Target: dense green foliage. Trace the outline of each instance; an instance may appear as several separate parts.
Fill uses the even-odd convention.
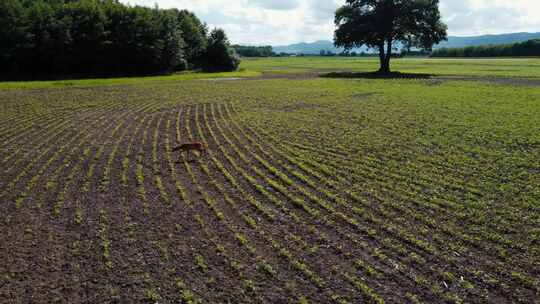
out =
[[[169,72],[201,66],[208,42],[206,25],[190,12],[183,10],[125,6],[116,0],[78,0],[74,1],[60,0],[2,0],[0,5],[0,68],[3,78],[32,78],[78,76],[148,74]]]
[[[233,48],[230,45],[224,31],[220,29],[217,29],[212,31],[208,40],[208,45],[203,58],[203,69],[208,72],[223,71],[233,71],[237,69],[240,63],[240,60]]]
[[[276,56],[271,46],[249,46],[237,45],[233,45],[233,47],[237,53],[239,55],[243,57],[269,57]]]
[[[512,44],[489,45],[465,47],[466,48],[444,48],[434,51],[431,56],[434,57],[498,57],[511,56],[515,57],[526,56],[540,56],[540,39],[535,40],[530,40],[525,42]]]
[[[447,38],[446,26],[441,20],[441,15],[438,8],[439,0],[347,0],[345,5],[339,8],[336,13],[335,22],[337,27],[334,40],[337,47],[342,47],[349,49],[365,46],[379,50],[380,66],[379,72],[384,73],[390,72],[390,61],[394,47],[398,44],[425,49],[429,49],[436,44]]]

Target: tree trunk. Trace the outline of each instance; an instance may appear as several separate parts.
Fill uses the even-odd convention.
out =
[[[380,67],[379,71],[378,72],[382,74],[388,74],[391,72],[390,67],[390,63],[392,51],[392,41],[389,39],[387,43],[387,49],[385,52],[385,48],[384,44],[380,45],[379,47]]]
[[[385,73],[389,74],[391,71],[390,66],[390,62],[392,54],[392,40],[390,37],[387,42],[387,48],[385,61],[384,68],[384,73]]]
[[[387,60],[387,56],[385,52],[384,44],[380,44],[382,45],[379,45],[379,50],[380,68],[378,72],[379,73],[384,74],[389,73],[389,61]]]

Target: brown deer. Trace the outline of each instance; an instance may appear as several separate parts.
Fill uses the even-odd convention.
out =
[[[207,151],[205,147],[204,148],[204,144],[198,141],[192,141],[194,142],[185,143],[180,145],[172,149],[173,152],[181,151],[180,152],[179,158],[182,154],[182,153],[187,152],[189,157],[189,152],[194,150],[198,152],[200,157],[203,153],[206,153]],[[180,157],[179,160],[180,162]]]

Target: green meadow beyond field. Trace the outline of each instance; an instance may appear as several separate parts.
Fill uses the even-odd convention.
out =
[[[364,73],[378,69],[376,59],[299,57],[243,60],[240,72],[215,74],[194,73],[160,77],[0,83],[0,303],[540,303],[540,59],[393,59],[391,69],[405,73],[390,79],[375,79]],[[202,142],[207,149],[202,155],[173,152],[174,146],[194,140]]]

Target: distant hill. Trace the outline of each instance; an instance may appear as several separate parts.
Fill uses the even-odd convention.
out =
[[[512,34],[489,35],[465,37],[450,36],[447,41],[443,42],[433,47],[436,49],[441,48],[458,48],[470,46],[474,46],[494,44],[507,44],[521,42],[536,39],[540,39],[540,33],[510,33]],[[274,46],[273,48],[274,52],[278,53],[315,54],[319,54],[321,50],[330,51],[335,53],[339,53],[343,51],[343,49],[335,48],[332,41],[328,40],[323,40],[310,43],[301,43],[282,46]],[[369,52],[368,48],[362,48],[351,50],[358,52]]]
[[[274,46],[273,49],[275,53],[280,53],[303,54],[319,54],[321,50],[330,51],[335,53],[339,53],[343,51],[343,49],[334,47],[333,42],[328,40],[321,40],[315,42],[309,43],[301,42],[303,43],[294,44],[283,46]],[[369,50],[366,48],[357,49],[352,51],[361,52],[363,51],[366,52]]]

